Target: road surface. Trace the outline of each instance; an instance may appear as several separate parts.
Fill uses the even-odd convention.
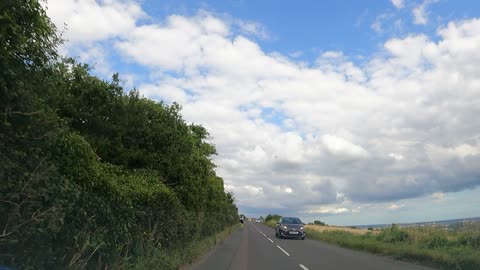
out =
[[[432,270],[432,268],[395,260],[387,257],[370,254],[365,252],[346,249],[314,240],[276,239],[274,230],[262,224],[250,222],[245,222],[243,228],[235,231],[218,247],[192,265],[188,266],[187,269],[198,270],[263,270],[267,269],[284,270],[313,270],[318,269],[327,270],[332,269],[381,270],[402,270],[406,269],[419,270]]]

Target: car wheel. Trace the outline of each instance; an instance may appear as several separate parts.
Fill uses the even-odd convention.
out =
[[[305,240],[305,236],[304,235],[301,239],[301,240]]]
[[[281,239],[282,239],[282,236],[279,230],[278,234],[278,238]]]

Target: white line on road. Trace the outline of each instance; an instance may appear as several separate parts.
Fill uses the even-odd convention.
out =
[[[262,233],[264,237],[268,237],[263,233]]]
[[[272,241],[269,237],[268,240],[272,243],[273,243],[273,239]]]
[[[290,254],[283,249],[278,245],[277,246],[278,248],[288,256],[290,256]]]
[[[310,270],[308,268],[301,264],[298,265],[304,270]]]

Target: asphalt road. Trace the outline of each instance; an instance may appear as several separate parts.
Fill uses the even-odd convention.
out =
[[[391,258],[343,248],[313,240],[277,239],[273,229],[261,224],[246,221],[242,228],[232,233],[224,242],[211,252],[186,269],[196,270],[263,270],[267,269],[284,270],[344,269],[371,270],[398,270],[403,269],[422,270],[433,269],[415,264],[395,260]]]

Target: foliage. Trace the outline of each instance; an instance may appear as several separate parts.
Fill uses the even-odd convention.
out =
[[[382,231],[377,237],[377,239],[386,243],[399,243],[406,242],[408,239],[409,235],[407,231],[405,230],[401,230],[398,225],[394,224],[391,224],[393,225],[389,228],[382,230]]]
[[[238,222],[233,195],[224,191],[223,180],[216,175],[211,157],[216,154],[215,147],[208,142],[208,131],[200,125],[188,124],[181,117],[179,104],[168,105],[143,98],[135,89],[126,94],[116,73],[110,83],[91,75],[89,67],[70,59],[62,60],[57,57],[56,48],[60,41],[55,34],[55,29],[39,3],[34,0],[6,0],[0,2],[0,98],[0,176],[2,180],[0,206],[0,263],[23,269],[93,269],[110,268],[122,261],[136,261],[136,258],[159,255],[158,251],[183,250]]]
[[[129,258],[118,262],[114,267],[116,269],[142,270],[159,269],[179,269],[179,267],[186,263],[191,263],[199,256],[206,253],[211,247],[223,242],[224,240],[230,233],[239,228],[238,222],[237,224],[230,226],[223,230],[212,235],[185,245],[168,250],[159,248],[158,249],[154,249],[148,254],[143,254],[134,258]]]
[[[275,228],[278,221],[274,220],[267,220],[269,221],[264,221],[264,223],[267,227],[268,226],[272,228]]]
[[[318,220],[315,220],[313,224],[316,225],[322,226],[326,226],[326,224],[325,223]]]
[[[268,214],[265,218],[265,222],[267,222],[271,220],[275,221],[276,222],[282,218],[282,216],[275,214]]]

